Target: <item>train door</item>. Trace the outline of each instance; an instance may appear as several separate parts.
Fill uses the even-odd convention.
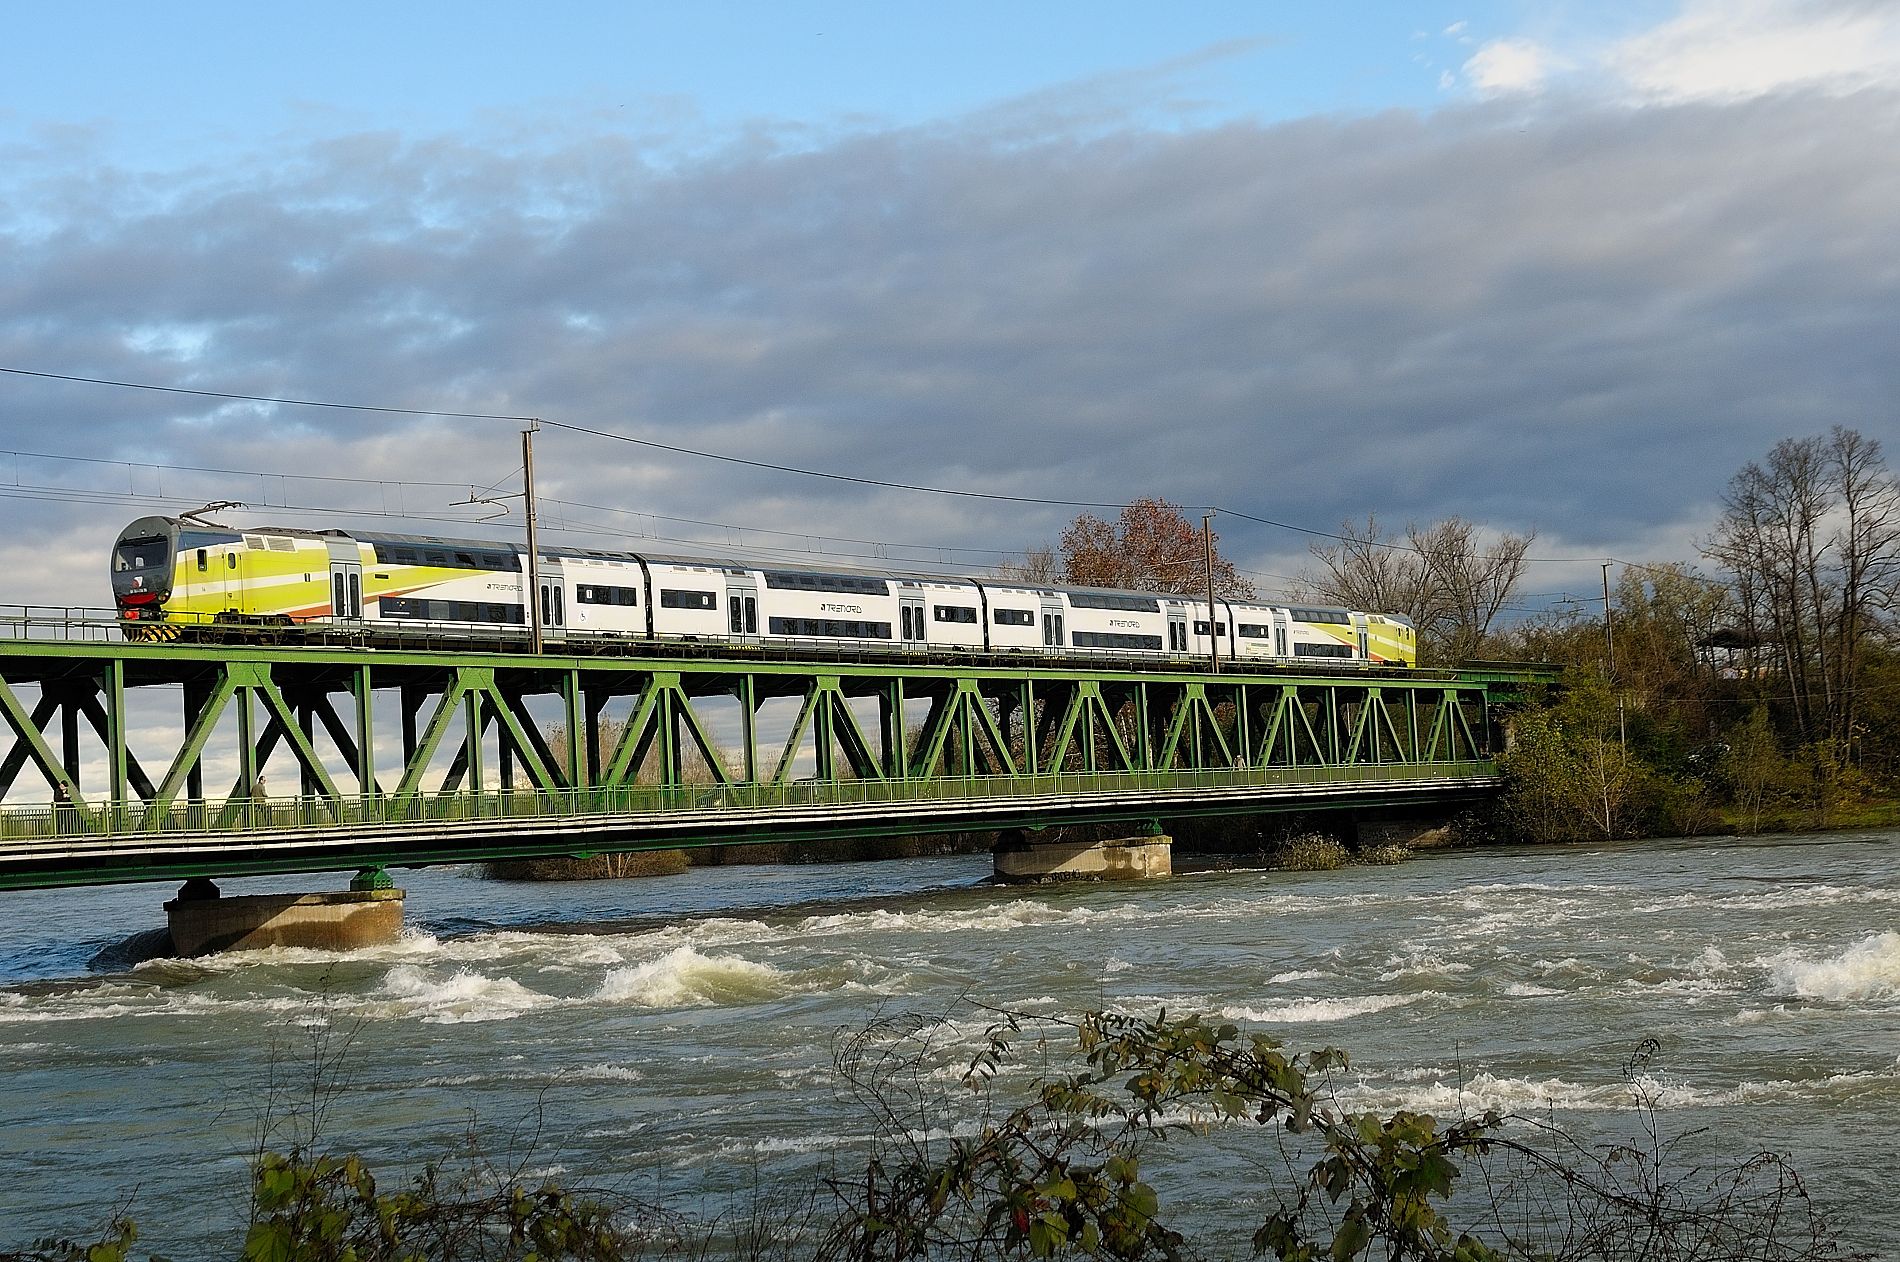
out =
[[[926,640],[925,606],[924,598],[921,592],[900,591],[900,628],[901,640],[908,645],[922,644]]]
[[[565,638],[565,622],[564,576],[559,563],[545,556],[540,563],[538,578],[538,596],[544,640],[561,640]]]
[[[1368,624],[1363,614],[1353,614],[1353,620],[1356,636],[1357,657],[1363,661],[1370,660]]]
[[[1170,652],[1184,654],[1189,650],[1188,629],[1188,622],[1185,610],[1177,605],[1170,605],[1167,612],[1168,622],[1168,647]]]
[[[1044,596],[1042,600],[1042,642],[1045,647],[1054,650],[1063,650],[1067,645],[1065,622],[1065,605],[1059,597]]]
[[[343,625],[359,625],[362,620],[362,568],[359,549],[353,540],[328,539],[331,621]]]
[[[758,610],[758,590],[756,584],[750,577],[727,574],[726,583],[729,634],[734,637],[756,637],[759,633]]]
[[[1288,613],[1284,610],[1275,610],[1273,616],[1274,640],[1274,656],[1282,658],[1289,656],[1288,645]]]

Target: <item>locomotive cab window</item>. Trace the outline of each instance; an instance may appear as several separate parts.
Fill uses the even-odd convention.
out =
[[[114,565],[117,572],[145,570],[155,568],[169,557],[165,539],[157,536],[123,541],[115,551]]]

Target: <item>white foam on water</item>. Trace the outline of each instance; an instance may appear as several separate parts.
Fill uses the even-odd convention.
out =
[[[1494,1109],[1500,1112],[1534,1112],[1553,1109],[1586,1111],[1630,1107],[1635,1101],[1629,1085],[1621,1082],[1595,1085],[1580,1084],[1557,1077],[1538,1079],[1477,1073],[1461,1081],[1443,1075],[1428,1082],[1399,1085],[1364,1082],[1336,1088],[1335,1097],[1340,1106],[1351,1111],[1393,1112],[1407,1110],[1441,1116],[1475,1114]]]
[[[1873,934],[1833,956],[1814,958],[1794,949],[1758,961],[1767,969],[1767,990],[1772,995],[1811,1000],[1843,1001],[1866,1000],[1889,1001],[1900,1000],[1900,933],[1889,931]]]
[[[1581,1083],[1558,1077],[1540,1079],[1477,1073],[1461,1081],[1441,1072],[1423,1086],[1404,1072],[1391,1074],[1392,1082],[1376,1083],[1367,1080],[1335,1089],[1337,1103],[1350,1110],[1388,1112],[1404,1109],[1447,1117],[1493,1110],[1503,1113],[1532,1114],[1547,1111],[1581,1112],[1627,1110],[1642,1104],[1655,1109],[1713,1108],[1764,1103],[1839,1102],[1875,1093],[1888,1094],[1900,1090],[1900,1066],[1889,1070],[1841,1072],[1809,1080],[1745,1080],[1730,1086],[1695,1086],[1669,1076],[1641,1075],[1629,1081]]]
[[[1547,977],[1561,976],[1594,978],[1601,975],[1599,971],[1576,957],[1566,957],[1558,960],[1540,959],[1533,961],[1531,967],[1537,970],[1540,975]]]
[[[690,946],[679,946],[659,958],[609,971],[592,997],[594,1001],[653,1008],[706,1007],[745,1003],[777,997],[792,989],[786,975],[775,967],[729,955],[705,956]]]
[[[1503,987],[1501,993],[1507,997],[1522,998],[1545,997],[1564,994],[1564,991],[1522,982],[1512,982]]]
[[[1281,973],[1269,978],[1267,984],[1274,985],[1306,980],[1320,979],[1326,975],[1322,970],[1312,969],[1304,969]]]
[[[559,1003],[558,998],[530,990],[512,978],[491,976],[464,968],[446,977],[433,975],[418,965],[404,964],[391,969],[376,993],[385,997],[381,1003],[373,1001],[367,1006],[379,1015],[417,1016],[426,1023],[448,1024],[510,1019],[530,1011]]]
[[[1430,976],[1450,976],[1471,972],[1472,966],[1466,963],[1447,960],[1434,952],[1420,950],[1404,956],[1392,955],[1385,962],[1387,970],[1377,975],[1378,982],[1390,982],[1405,977]]]
[[[1629,914],[1641,916],[1708,910],[1730,912],[1773,911],[1855,905],[1891,905],[1900,902],[1900,889],[1822,884],[1784,886],[1761,892],[1713,895],[1698,893],[1674,895],[1631,905]]]
[[[1735,967],[1720,949],[1713,945],[1709,945],[1689,960],[1686,967],[1690,975],[1698,977],[1717,977],[1731,974],[1735,971]]]
[[[1105,959],[1102,972],[1107,975],[1113,975],[1127,970],[1133,967],[1131,963],[1118,957],[1110,956]]]
[[[642,1082],[647,1076],[641,1071],[629,1066],[610,1064],[597,1064],[558,1070],[551,1076],[558,1082]]]
[[[1414,1003],[1424,999],[1442,997],[1438,992],[1424,991],[1400,995],[1377,995],[1300,999],[1262,1008],[1231,1006],[1219,1009],[1219,1015],[1225,1019],[1277,1024],[1314,1023],[1341,1021]]]
[[[829,1135],[815,1135],[796,1137],[769,1137],[747,1141],[727,1141],[719,1146],[713,1157],[727,1157],[743,1155],[796,1154],[831,1151],[856,1141]]]

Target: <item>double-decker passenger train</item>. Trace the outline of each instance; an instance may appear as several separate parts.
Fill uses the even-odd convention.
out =
[[[544,546],[530,594],[526,550],[495,541],[267,526],[239,529],[156,515],[131,522],[113,546],[111,587],[128,639],[163,640],[270,627],[340,629],[392,646],[424,639],[528,642],[528,598],[537,602],[546,644],[598,650],[619,643],[727,642],[739,645],[823,646],[872,654],[938,650],[1156,659],[1206,657],[1215,646],[1227,661],[1415,666],[1416,631],[1402,616],[1336,608],[1218,600],[1190,596],[831,566],[807,559],[774,562]]]

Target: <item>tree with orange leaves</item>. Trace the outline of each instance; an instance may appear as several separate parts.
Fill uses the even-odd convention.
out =
[[[1063,581],[1073,584],[1205,596],[1209,582],[1202,534],[1175,505],[1163,499],[1144,497],[1124,507],[1114,524],[1084,512],[1073,520],[1060,539]],[[1253,586],[1239,576],[1233,564],[1220,556],[1217,545],[1213,557],[1213,584],[1217,598],[1254,599]]]

